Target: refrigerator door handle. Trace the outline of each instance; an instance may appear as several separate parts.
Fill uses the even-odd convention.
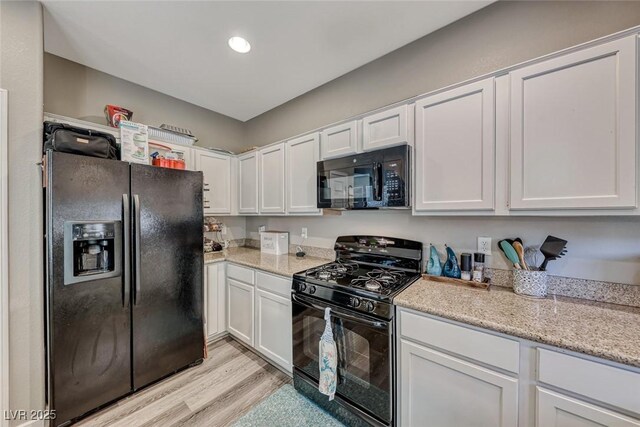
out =
[[[131,236],[130,219],[130,207],[128,194],[122,194],[123,212],[123,259],[124,270],[123,277],[124,275],[123,286],[123,307],[128,307],[130,298],[131,280],[131,265],[130,240]]]
[[[134,223],[134,278],[135,282],[134,295],[134,304],[140,304],[140,299],[141,284],[140,269],[141,260],[140,255],[140,202],[139,197],[136,193],[133,197]]]

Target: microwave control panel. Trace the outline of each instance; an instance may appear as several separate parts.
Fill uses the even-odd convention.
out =
[[[383,176],[385,192],[385,196],[388,202],[389,206],[401,206],[404,204],[405,190],[405,183],[403,179],[404,172],[403,169],[403,162],[398,160],[399,161],[389,161],[384,163]]]

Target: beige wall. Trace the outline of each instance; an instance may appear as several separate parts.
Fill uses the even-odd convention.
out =
[[[11,409],[41,409],[44,405],[44,356],[43,323],[42,191],[40,170],[37,164],[41,160],[43,84],[43,30],[41,5],[37,2],[0,2],[0,87],[8,91],[9,104],[8,108],[9,220],[9,269],[10,387],[9,402]]]
[[[243,122],[191,104],[161,93],[76,63],[51,54],[44,54],[44,110],[48,112],[81,119],[102,124],[107,124],[103,111],[106,104],[119,105],[134,111],[133,120],[155,126],[165,123],[189,129],[199,138],[197,145],[225,149],[235,151],[244,146],[243,131]]]
[[[523,1],[495,3],[465,18],[382,57],[299,97],[246,122],[246,143],[250,145],[263,145],[290,137],[337,121],[452,84],[640,24],[640,2]]]

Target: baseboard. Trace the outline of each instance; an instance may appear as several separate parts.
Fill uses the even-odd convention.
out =
[[[226,331],[207,337],[206,345],[210,345],[225,338],[230,335],[227,331]]]

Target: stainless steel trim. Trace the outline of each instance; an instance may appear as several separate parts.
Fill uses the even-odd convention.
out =
[[[129,305],[131,284],[131,263],[130,242],[131,234],[130,221],[131,223],[129,200],[128,194],[122,194],[123,212],[123,264],[124,268],[123,277],[123,307],[127,307]]]
[[[141,281],[140,272],[141,257],[140,252],[140,206],[139,195],[135,194],[133,197],[134,223],[133,221],[134,237],[134,272],[135,277],[134,298],[134,304],[139,304],[140,302]]]
[[[325,307],[315,304],[308,299],[292,293],[291,297],[293,301],[306,307],[324,311],[326,307],[330,307],[332,312],[337,316],[342,317],[355,322],[365,324],[368,326],[379,329],[389,329],[389,321],[371,320],[364,317],[356,316],[348,313],[330,304],[326,304]]]

